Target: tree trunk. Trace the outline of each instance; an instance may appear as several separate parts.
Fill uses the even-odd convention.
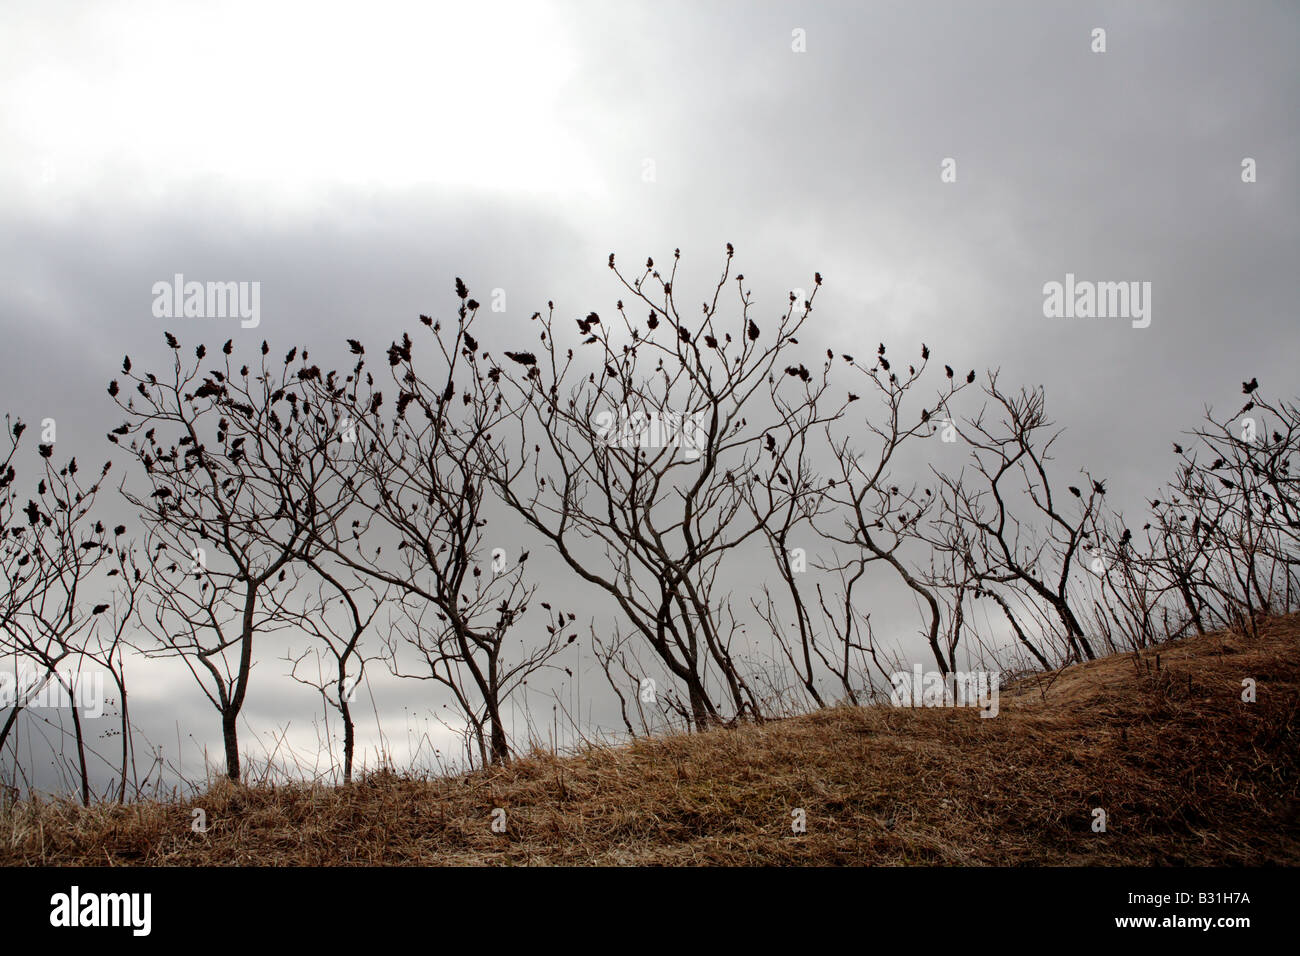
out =
[[[1189,586],[1185,581],[1180,579],[1179,584],[1179,590],[1193,622],[1197,630],[1198,634],[1203,635],[1206,633],[1202,618]]]
[[[129,769],[131,738],[127,693],[122,676],[114,669],[112,673],[119,692],[121,707],[120,730],[122,738],[122,750],[121,777],[118,794],[118,803],[124,803],[126,794],[128,767]]]
[[[237,784],[241,778],[240,758],[237,735],[237,712],[232,709],[228,709],[223,712],[222,717],[223,734],[228,778]]]
[[[16,700],[13,705],[3,727],[0,730],[0,752],[2,752],[10,732],[15,722],[18,715],[22,710],[23,706],[18,704]]]
[[[709,727],[716,717],[716,713],[696,675],[693,672],[688,680],[688,688],[693,719],[697,731]]]
[[[74,682],[70,679],[71,712],[74,728],[74,734],[78,757],[81,780],[81,791],[83,806],[90,807],[88,770],[86,762],[84,739],[77,702]]]
[[[1072,611],[1064,600],[1058,598],[1055,602],[1058,614],[1066,628],[1072,646],[1077,651],[1080,646],[1089,662],[1096,659],[1093,649],[1084,635],[1081,627]]]
[[[350,710],[346,700],[342,700],[340,707],[344,725],[344,783],[348,785],[352,781],[353,758],[355,739],[354,725],[350,714]]]
[[[495,701],[491,701],[488,705],[488,718],[490,722],[490,759],[493,764],[504,765],[509,762],[509,748],[505,728]]]

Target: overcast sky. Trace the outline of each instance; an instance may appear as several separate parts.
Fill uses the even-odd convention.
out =
[[[1275,397],[1297,394],[1296,266],[1300,261],[1300,7],[1293,3],[735,3],[83,3],[9,1],[0,10],[0,409],[31,422],[56,418],[60,445],[90,461],[110,454],[102,435],[119,420],[103,391],[127,351],[147,363],[164,360],[163,328],[183,339],[335,347],[351,335],[382,348],[420,313],[450,314],[455,275],[481,298],[504,289],[508,310],[487,316],[503,343],[551,298],[563,312],[611,311],[620,292],[605,264],[611,250],[628,263],[682,249],[680,288],[706,292],[731,241],[762,313],[783,311],[786,291],[826,277],[804,342],[810,353],[931,346],[940,362],[982,370],[1001,366],[1004,383],[1046,386],[1049,414],[1070,436],[1058,462],[1063,474],[1084,466],[1110,479],[1114,504],[1133,508],[1172,471],[1171,441],[1210,405],[1229,412],[1252,375]],[[133,673],[144,720],[158,745],[220,752],[216,718],[183,674],[164,680],[148,665]],[[153,284],[181,272],[189,279],[261,282],[261,326],[242,330],[237,319],[158,320],[151,312]],[[1150,326],[1136,329],[1126,318],[1045,318],[1043,286],[1070,273],[1082,280],[1150,282]],[[245,710],[251,726],[313,737],[307,691],[270,692],[283,665],[267,654]],[[400,764],[427,687],[384,689],[385,729]],[[585,660],[584,695],[602,679]],[[1244,159],[1254,160],[1256,182],[1243,182]]]

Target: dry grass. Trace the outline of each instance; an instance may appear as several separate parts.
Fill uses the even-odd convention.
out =
[[[998,864],[1183,865],[1300,863],[1295,722],[1300,700],[1300,615],[1268,622],[1259,642],[1221,633],[1165,646],[1155,651],[1092,662],[1003,691],[999,717],[981,720],[974,710],[834,709],[766,725],[641,741],[564,758],[538,754],[465,778],[418,780],[382,773],[349,788],[246,788],[223,783],[195,801],[81,808],[69,801],[23,802],[0,814],[0,863],[105,865],[568,864],[642,865]],[[201,836],[189,828],[194,806],[207,812],[209,831]],[[1258,681],[1258,702],[1240,701],[1242,678]],[[491,814],[497,806],[507,811],[507,833],[492,833]],[[806,811],[807,834],[791,833],[791,810]],[[1091,831],[1095,806],[1109,814],[1107,833]]]

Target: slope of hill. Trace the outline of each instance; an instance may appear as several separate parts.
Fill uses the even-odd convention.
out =
[[[268,864],[281,865],[652,864],[687,865],[961,864],[1110,865],[1300,864],[1296,727],[1300,698],[1300,615],[1268,621],[1258,642],[1224,632],[1084,664],[1003,690],[998,717],[982,720],[975,710],[842,707],[768,724],[646,740],[562,758],[537,754],[467,777],[418,780],[382,773],[349,788],[246,788],[222,783],[195,801],[81,808],[68,801],[22,802],[0,814],[0,864]],[[193,808],[207,812],[208,833],[191,831]],[[1257,701],[1241,700],[1245,678],[1257,681]],[[802,809],[807,832],[791,832],[794,811]],[[1106,832],[1094,832],[1095,809],[1106,811]],[[496,809],[504,810],[505,833],[492,831]]]

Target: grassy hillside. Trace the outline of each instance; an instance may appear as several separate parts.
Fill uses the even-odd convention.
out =
[[[982,720],[974,710],[839,708],[770,724],[635,742],[562,759],[539,754],[465,778],[418,780],[380,774],[350,788],[242,788],[223,783],[192,803],[80,808],[67,801],[21,803],[0,815],[0,864],[276,864],[666,864],[783,865],[822,864],[1300,864],[1296,727],[1300,693],[1300,615],[1268,622],[1260,642],[1222,633],[1086,664],[1022,683],[1002,694],[1000,716]],[[202,835],[191,832],[191,807],[205,809],[210,830]],[[1257,703],[1241,702],[1242,678],[1257,680]],[[806,813],[807,833],[791,833],[791,812],[800,807]],[[507,833],[491,832],[493,808],[506,810]],[[1108,813],[1107,833],[1092,832],[1094,807]]]

